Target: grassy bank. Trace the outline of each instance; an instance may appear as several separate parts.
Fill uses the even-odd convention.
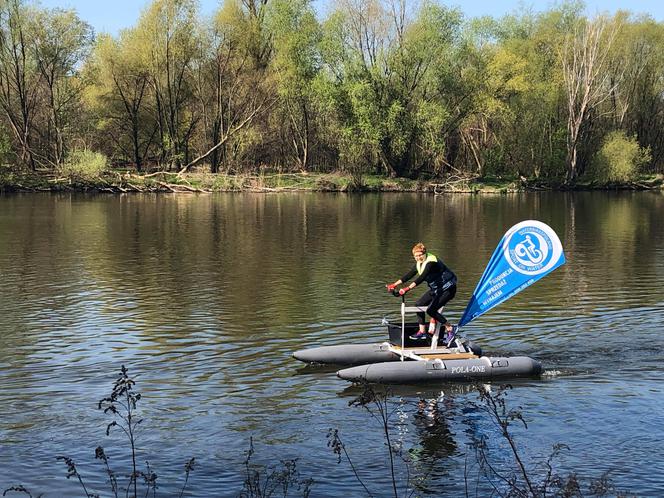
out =
[[[342,173],[277,173],[255,174],[216,174],[193,172],[180,175],[175,173],[159,172],[142,175],[129,172],[113,171],[87,177],[71,176],[61,176],[48,172],[18,172],[10,170],[0,170],[0,192],[28,192],[47,191],[51,192],[80,191],[118,193],[141,192],[190,193],[232,192],[277,192],[300,191],[335,192],[425,192],[437,194],[450,193],[504,193],[543,190],[637,190],[662,189],[664,185],[664,175],[643,176],[626,183],[602,183],[594,181],[581,181],[571,185],[537,179],[495,177],[477,178],[449,177],[445,179],[417,180],[366,175],[358,176]]]

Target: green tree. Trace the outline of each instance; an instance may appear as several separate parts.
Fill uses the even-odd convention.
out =
[[[565,137],[565,123],[561,120],[562,76],[558,53],[568,27],[578,15],[578,5],[564,5],[557,9],[536,15],[527,11],[518,15],[511,15],[492,23],[490,30],[496,40],[487,64],[487,84],[482,114],[485,118],[480,126],[474,127],[478,142],[473,153],[479,168],[478,156],[483,158],[488,173],[533,176],[558,176],[564,171]]]
[[[111,138],[111,145],[106,139],[107,147],[112,147],[111,151],[118,150],[121,157],[130,159],[140,173],[142,169],[158,128],[154,116],[149,107],[149,72],[140,53],[140,40],[135,29],[122,30],[117,40],[108,35],[103,35],[98,38],[92,55],[88,61],[87,70],[89,78],[92,82],[87,94],[90,107],[95,110],[98,117],[98,127],[104,135]]]
[[[161,159],[171,168],[178,169],[188,162],[190,140],[199,118],[193,111],[192,70],[197,52],[197,5],[195,0],[155,0],[142,14],[136,28],[140,42],[139,52],[148,71],[161,142]]]
[[[47,161],[55,166],[61,165],[68,150],[68,144],[74,135],[74,129],[80,115],[81,101],[86,82],[79,73],[80,62],[87,58],[93,39],[93,34],[91,26],[79,19],[75,12],[70,10],[52,9],[54,10],[37,10],[35,17],[34,56],[41,77],[44,99],[43,112],[47,115],[41,124],[41,135],[44,141],[45,157]]]
[[[627,135],[634,135],[640,144],[652,151],[651,171],[661,172],[664,165],[664,136],[661,132],[664,127],[664,102],[661,97],[664,92],[664,82],[661,76],[664,72],[664,25],[645,15],[635,19],[626,12],[620,12],[615,16],[621,28],[612,47],[611,60],[609,70],[612,80],[621,82],[614,90],[605,105],[604,113],[612,117],[606,125],[608,129],[623,129]]]
[[[440,128],[431,138],[437,141],[429,146],[441,148],[444,154],[440,166],[440,173],[447,175],[458,172],[463,174],[476,169],[480,175],[485,162],[478,159],[477,154],[488,135],[479,130],[486,129],[488,111],[487,107],[491,101],[490,89],[488,83],[488,67],[493,51],[493,45],[486,40],[487,18],[472,21],[462,25],[459,33],[450,49],[451,52],[444,63],[439,64],[436,69],[434,102],[442,107],[445,114]]]
[[[390,139],[388,156],[392,164],[399,164],[394,170],[419,175],[424,171],[436,175],[445,171],[446,138],[447,130],[457,111],[445,97],[457,96],[458,89],[447,85],[458,61],[463,64],[466,60],[459,44],[462,21],[460,12],[441,7],[434,3],[425,2],[415,13],[412,21],[397,31],[399,42],[395,48],[391,61],[393,72],[390,79],[390,94],[397,97],[398,105],[392,104],[387,122]],[[461,75],[460,85],[466,82]]]
[[[339,2],[339,8],[324,25],[323,58],[333,79],[335,88],[330,91],[335,100],[334,105],[339,123],[339,144],[342,162],[353,164],[364,162],[396,176],[405,176],[415,171],[441,151],[429,140],[426,153],[422,146],[440,130],[446,111],[435,99],[436,69],[448,63],[453,43],[460,27],[461,17],[457,11],[449,10],[432,3],[424,3],[418,10],[408,9],[404,2],[358,2],[348,0]]]
[[[321,37],[321,29],[309,0],[275,0],[271,3],[268,22],[274,49],[273,67],[276,73],[276,82],[280,98],[279,115],[284,117],[287,125],[288,135],[298,167],[301,171],[306,171],[309,167],[311,142],[314,124],[314,82],[320,70],[320,59],[318,48]]]

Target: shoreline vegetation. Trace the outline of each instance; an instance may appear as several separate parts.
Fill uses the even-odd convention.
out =
[[[588,16],[583,1],[564,2],[540,13],[530,9],[500,17],[471,17],[439,0],[334,0],[326,12],[318,12],[311,0],[222,0],[213,14],[203,15],[195,0],[150,0],[135,23],[117,34],[99,33],[74,10],[42,7],[36,0],[0,1],[0,183],[2,190],[133,192],[283,191],[294,190],[341,191],[503,192],[530,190],[623,189],[661,188],[664,165],[664,25],[650,16],[625,10]]]
[[[324,173],[300,172],[296,173],[268,172],[256,174],[213,174],[205,172],[178,173],[159,171],[147,174],[125,171],[108,171],[92,176],[62,175],[51,172],[38,173],[27,171],[0,170],[0,193],[25,192],[80,192],[103,193],[188,193],[243,192],[269,193],[288,192],[406,192],[438,194],[501,194],[540,191],[563,191],[618,190],[627,191],[664,190],[664,174],[642,175],[626,182],[579,181],[572,185],[561,182],[549,182],[531,178],[502,176],[491,177],[451,176],[446,178],[420,179],[394,178],[378,175],[353,175],[342,172]]]

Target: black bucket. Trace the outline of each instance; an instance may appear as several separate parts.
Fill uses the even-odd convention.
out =
[[[409,336],[414,335],[418,332],[420,326],[416,323],[405,323],[405,347],[419,347],[430,346],[431,344],[430,336],[427,333],[427,339],[421,340],[414,340],[409,338]],[[401,336],[402,332],[401,324],[389,323],[387,325],[389,336],[389,342],[396,346],[401,346],[402,342]]]

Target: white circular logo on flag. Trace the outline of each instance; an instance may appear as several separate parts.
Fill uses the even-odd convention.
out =
[[[506,234],[503,246],[505,259],[513,269],[520,273],[528,275],[537,275],[548,271],[558,262],[562,254],[562,246],[556,233],[547,225],[541,222],[533,220],[527,220],[516,225]]]

